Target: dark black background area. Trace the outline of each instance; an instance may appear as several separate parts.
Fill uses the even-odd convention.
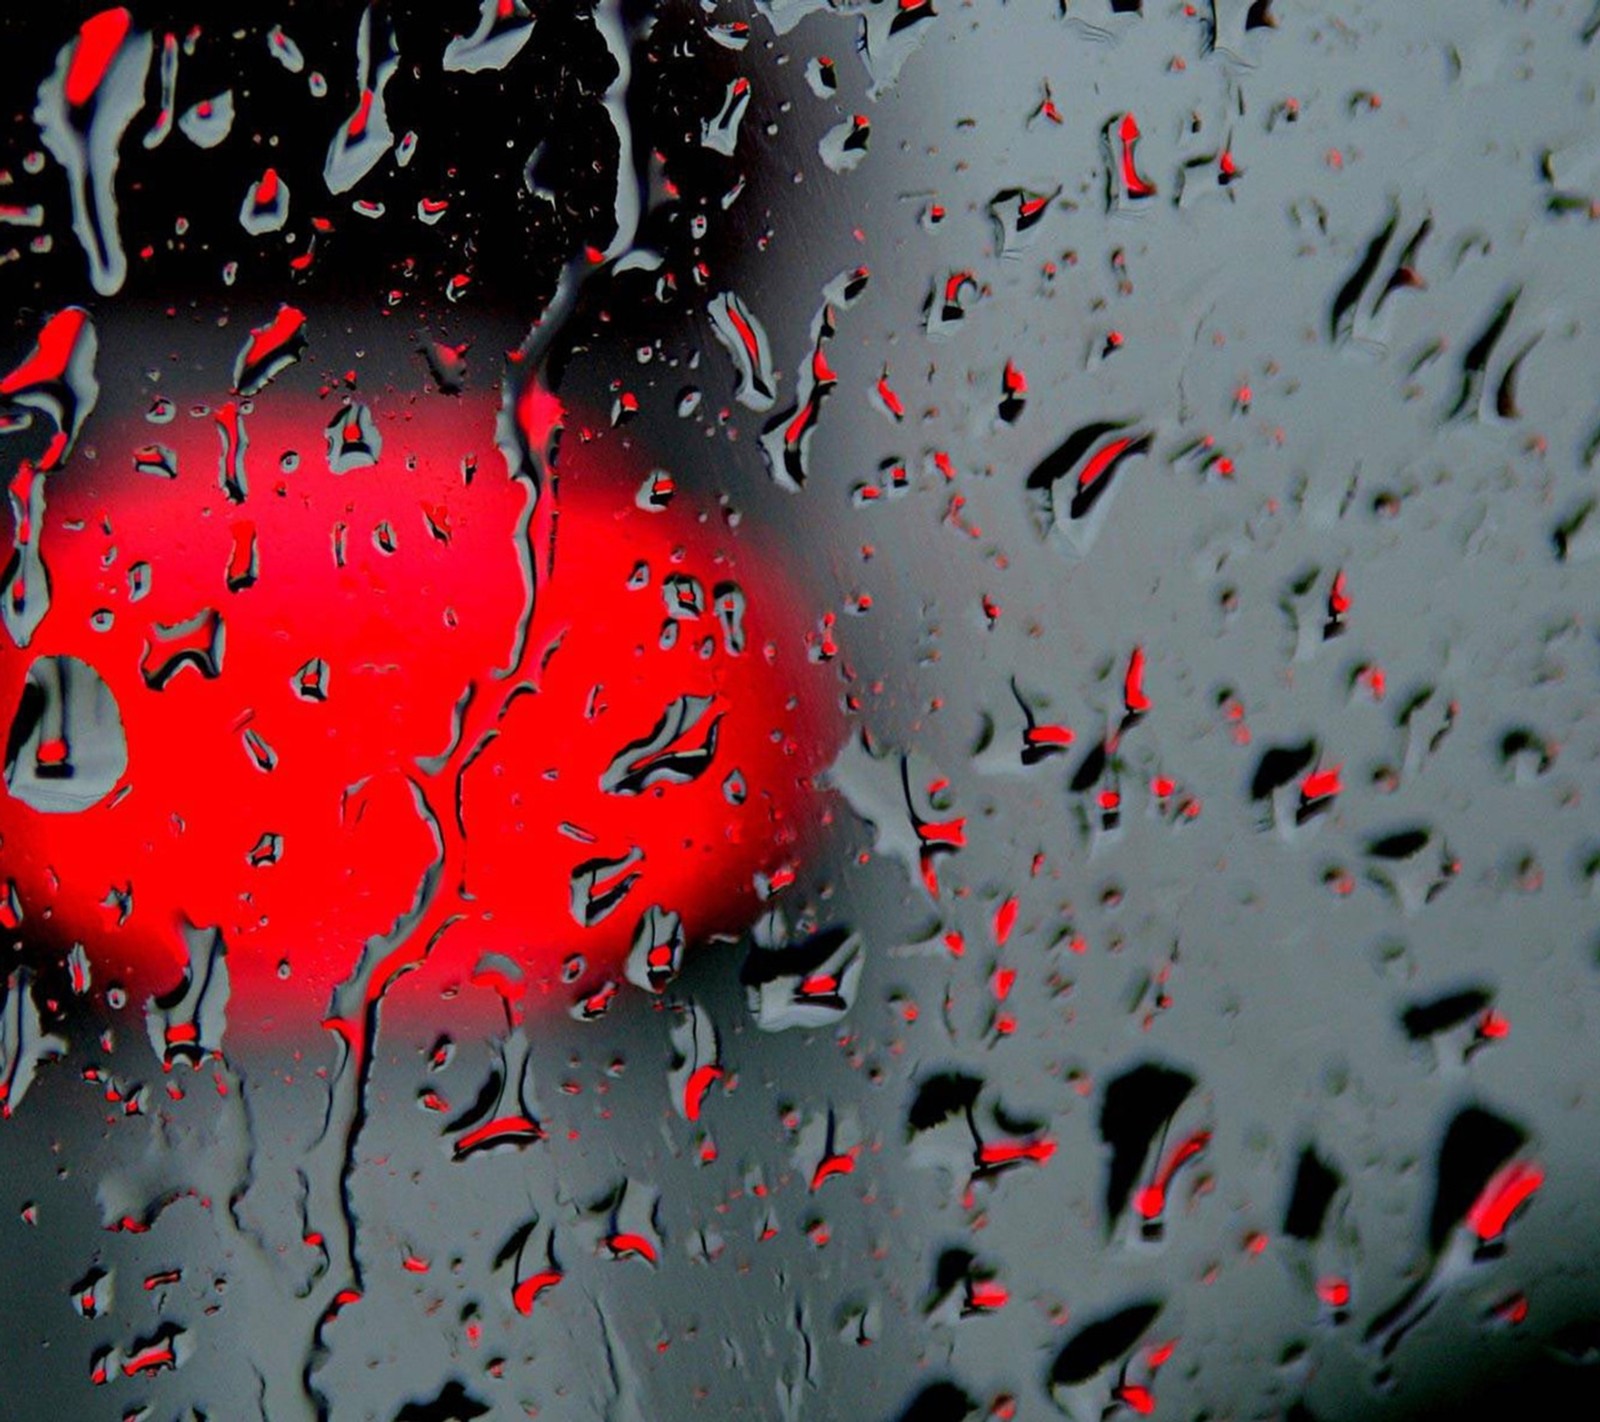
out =
[[[445,285],[458,272],[472,278],[465,304],[533,321],[543,310],[567,261],[614,238],[618,139],[602,101],[617,67],[583,2],[534,5],[532,35],[504,69],[447,74],[440,63],[450,39],[475,31],[480,7],[471,0],[397,0],[371,5],[374,61],[393,32],[401,62],[384,95],[396,143],[410,130],[420,140],[411,163],[400,168],[391,149],[351,191],[333,196],[322,178],[327,146],[359,102],[356,42],[366,5],[337,1],[253,8],[233,21],[226,6],[133,4],[134,25],[154,38],[145,105],[122,140],[116,186],[129,275],[118,301],[164,303],[259,296],[387,306],[392,291],[408,306],[443,307]],[[13,177],[7,201],[43,203],[54,246],[0,267],[0,304],[12,322],[71,301],[92,300],[81,250],[69,234],[64,178],[54,162],[33,177],[20,162],[39,142],[32,116],[35,88],[99,4],[72,4],[7,8],[0,16],[7,77],[0,162]],[[644,42],[635,45],[628,103],[638,165],[624,182],[667,173],[686,205],[709,193],[717,170],[697,156],[699,119],[714,109],[733,57],[709,42],[685,9],[628,0],[623,24]],[[176,34],[181,45],[198,26],[194,54],[179,53],[176,114],[231,87],[235,104],[234,128],[218,147],[202,151],[175,128],[154,151],[141,142],[157,114],[162,36]],[[289,221],[282,231],[251,239],[237,220],[247,187],[270,165],[291,190]],[[303,71],[291,74],[268,50],[267,34],[278,23],[305,55]],[[682,232],[657,203],[650,242],[670,248]],[[313,217],[328,220],[306,272],[289,267],[311,242]],[[417,205],[423,198],[448,200],[446,215],[432,226],[418,220]],[[385,204],[382,217],[357,216],[350,206],[358,198]],[[307,83],[314,70],[327,80],[327,95],[313,98]],[[222,280],[227,262],[238,263],[231,287]],[[18,248],[34,233],[12,228]]]

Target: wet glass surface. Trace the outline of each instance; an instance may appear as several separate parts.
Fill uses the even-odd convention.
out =
[[[2,15],[0,701],[6,737],[0,812],[0,1418],[1051,1418],[1374,1419],[1531,1415],[1536,1401],[1592,1399],[1600,1339],[1592,1012],[1600,1010],[1596,307],[1600,158],[1593,3],[1324,4],[1283,0],[667,0],[14,7]]]

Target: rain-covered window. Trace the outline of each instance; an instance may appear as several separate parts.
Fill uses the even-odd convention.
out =
[[[69,3],[0,12],[0,1418],[32,1419],[771,1419],[876,1421],[1517,1418],[1600,1394],[1596,1013],[1600,1013],[1600,391],[1600,11],[1588,0],[141,0]]]

